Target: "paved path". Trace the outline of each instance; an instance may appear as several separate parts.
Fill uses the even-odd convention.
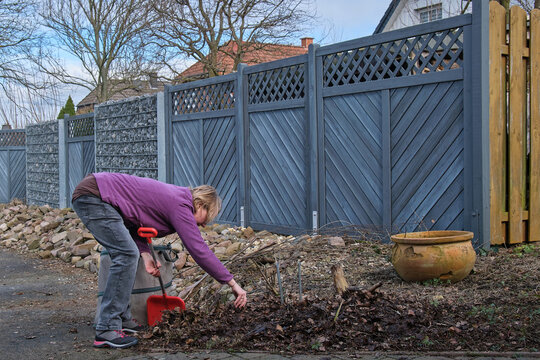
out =
[[[92,344],[94,333],[92,322],[95,310],[97,293],[95,276],[85,270],[73,268],[69,265],[56,260],[44,260],[31,258],[0,248],[0,359],[4,360],[81,359],[115,359],[137,354],[136,352],[115,351],[111,349],[93,349]]]

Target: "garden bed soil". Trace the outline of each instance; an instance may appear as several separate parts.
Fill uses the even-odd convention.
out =
[[[363,232],[362,236],[342,236],[345,245],[331,245],[328,236],[293,238],[228,265],[236,280],[249,290],[247,307],[236,310],[222,290],[186,300],[187,310],[181,313],[170,312],[161,324],[140,335],[141,341],[140,349],[144,351],[191,351],[197,349],[237,351],[263,351],[289,353],[353,353],[357,351],[399,351],[422,352],[435,351],[540,352],[540,244],[528,244],[479,252],[473,272],[462,281],[452,284],[434,279],[421,283],[408,283],[401,280],[390,263],[391,245],[382,243]],[[341,296],[336,294],[331,272],[332,265],[340,265],[349,284],[356,289]],[[276,273],[278,261],[282,288],[280,294]],[[299,266],[302,286],[302,302],[299,297]]]

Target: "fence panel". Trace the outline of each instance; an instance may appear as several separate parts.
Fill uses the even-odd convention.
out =
[[[248,222],[252,226],[291,233],[303,231],[309,228],[308,181],[309,166],[308,153],[308,129],[306,85],[307,79],[306,67],[307,63],[307,56],[299,56],[294,58],[251,67],[246,69],[248,92],[247,112],[249,129],[247,157],[248,187],[247,192]]]
[[[382,201],[383,190],[382,183],[382,108],[380,92],[356,94],[332,97],[324,99],[324,125],[325,197],[325,223],[332,223],[338,221],[354,224],[373,225],[382,225],[383,206]]]
[[[156,94],[142,97],[100,104],[95,111],[95,131],[96,171],[128,173],[129,174],[157,179],[158,174],[157,155],[157,101]]]
[[[239,210],[238,199],[238,167],[237,134],[238,129],[235,114],[236,75],[231,75],[218,78],[210,79],[173,87],[168,89],[166,96],[170,99],[170,142],[171,152],[170,156],[171,180],[175,185],[192,187],[208,183],[216,188],[222,199],[222,209],[217,219],[221,222],[230,223],[237,223]]]
[[[469,31],[472,19],[466,15],[455,18],[321,48],[317,52],[320,57],[318,68],[322,70],[319,86],[323,120],[318,130],[323,132],[323,142],[320,153],[321,213],[323,224],[335,223],[382,227],[389,231],[422,231],[436,229],[463,229],[465,225],[465,159],[464,152],[472,146],[464,138],[465,121],[463,96],[465,67],[465,30]]]
[[[10,171],[9,156],[9,150],[0,150],[0,184],[3,186],[0,186],[0,203],[8,203],[10,200],[10,187],[11,183],[9,175]]]
[[[59,145],[58,120],[35,124],[27,125],[26,130],[26,156],[27,204],[48,205],[52,207],[59,207],[59,155],[58,151]]]
[[[15,198],[23,200],[26,198],[26,147],[25,149],[26,139],[25,130],[0,130],[0,203],[6,203]]]
[[[16,198],[21,200],[26,199],[26,152],[24,148],[9,150],[10,177],[10,200]]]
[[[392,146],[391,154],[392,200],[392,224],[403,232],[422,231],[433,229],[463,229],[464,189],[464,154],[463,81],[438,83],[392,90],[391,97],[392,108],[391,112]]]
[[[90,113],[73,117],[67,119],[67,192],[67,205],[71,207],[71,196],[75,188],[78,184],[86,175],[95,171],[95,154],[94,131],[94,114]]]
[[[540,10],[535,10],[531,12],[529,29],[527,25],[527,13],[517,5],[510,8],[508,30],[506,12],[504,8],[495,2],[490,2],[490,143],[491,241],[492,245],[511,244],[540,240],[540,165],[540,125],[539,95],[540,69],[540,41],[538,37]]]

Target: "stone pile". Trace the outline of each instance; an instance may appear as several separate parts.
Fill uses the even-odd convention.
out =
[[[17,199],[7,204],[0,204],[0,245],[23,252],[35,253],[42,258],[58,258],[78,268],[83,268],[94,273],[98,272],[102,247],[97,242],[71,208],[57,209],[48,206],[26,205]],[[291,238],[270,233],[266,231],[256,232],[250,228],[233,227],[221,224],[214,224],[201,229],[201,234],[211,249],[221,261],[225,261],[240,251],[244,254],[248,254],[269,243],[278,243]],[[174,264],[174,277],[171,295],[176,295],[190,286],[189,282],[194,281],[204,273],[184,248],[177,234],[172,234],[163,238],[154,239],[154,246],[169,244],[179,257]]]

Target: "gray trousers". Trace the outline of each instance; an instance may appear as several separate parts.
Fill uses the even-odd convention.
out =
[[[73,202],[73,207],[79,217],[95,238],[110,254],[111,264],[101,304],[99,310],[99,319],[96,325],[96,330],[100,331],[109,330],[122,330],[122,321],[131,321],[131,315],[129,303],[135,279],[140,254],[136,245],[124,223],[122,217],[114,207],[97,197],[89,195],[80,197]]]

